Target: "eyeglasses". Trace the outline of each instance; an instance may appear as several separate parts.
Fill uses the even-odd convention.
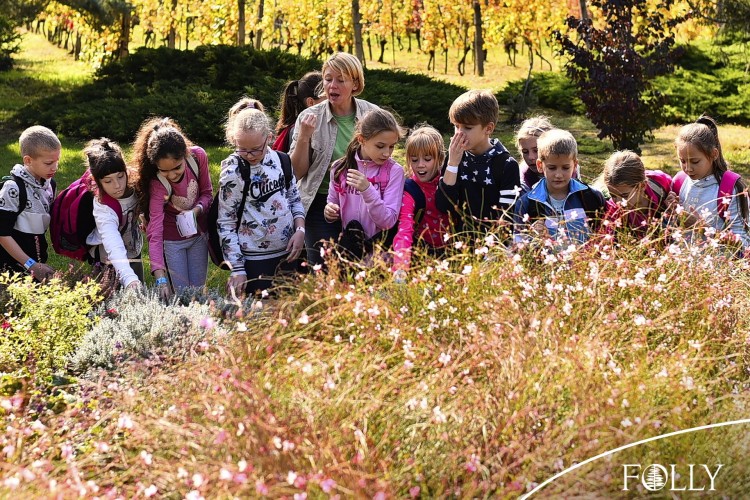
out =
[[[235,149],[235,153],[239,154],[244,156],[249,155],[255,156],[256,155],[264,152],[266,148],[268,140],[268,138],[266,138],[262,147],[253,149]]]

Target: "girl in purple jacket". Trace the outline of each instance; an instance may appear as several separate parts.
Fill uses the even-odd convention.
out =
[[[208,256],[207,231],[207,213],[212,200],[212,186],[206,152],[201,148],[192,144],[172,119],[155,117],[147,120],[140,127],[133,146],[133,162],[138,175],[139,208],[148,220],[147,235],[151,270],[162,298],[169,299],[173,291],[178,292],[187,287],[202,287],[206,284]]]
[[[331,167],[330,186],[324,214],[325,220],[332,223],[340,219],[344,228],[339,239],[339,246],[353,258],[359,259],[372,252],[376,243],[388,247],[392,240],[401,205],[404,186],[404,168],[391,158],[395,145],[401,139],[402,131],[393,115],[388,111],[377,109],[369,112],[357,123],[353,140],[349,144],[345,157],[338,160]]]

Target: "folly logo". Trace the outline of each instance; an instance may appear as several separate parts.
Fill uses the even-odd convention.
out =
[[[634,482],[640,481],[644,488],[652,492],[666,488],[670,491],[715,491],[715,479],[724,464],[716,464],[713,469],[707,464],[689,464],[681,466],[674,464],[663,465],[657,464],[652,464],[642,468],[640,464],[624,464],[623,469],[624,491],[629,491]]]

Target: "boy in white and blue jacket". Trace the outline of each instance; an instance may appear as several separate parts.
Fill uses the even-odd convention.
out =
[[[543,173],[544,177],[530,191],[523,195],[515,207],[514,224],[514,243],[528,242],[533,236],[550,238],[560,244],[569,243],[581,244],[587,242],[593,232],[598,231],[601,219],[605,210],[605,199],[601,192],[572,177],[578,166],[577,153],[577,144],[571,133],[558,129],[553,129],[542,134],[537,141],[538,153],[537,166]]]
[[[15,165],[12,169],[9,178],[4,178],[0,190],[0,272],[5,271],[28,272],[39,282],[52,276],[55,270],[46,264],[48,254],[45,234],[49,226],[51,208],[55,193],[55,183],[53,178],[58,169],[61,152],[61,144],[54,132],[44,126],[33,126],[26,129],[18,139],[23,163]]]

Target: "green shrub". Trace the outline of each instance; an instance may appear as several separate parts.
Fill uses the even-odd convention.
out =
[[[548,72],[539,72],[532,75],[530,94],[534,96],[538,105],[545,108],[554,109],[569,114],[583,114],[585,110],[581,101],[577,96],[575,87],[568,77],[560,73]],[[509,82],[504,89],[496,94],[498,101],[501,105],[510,106],[518,102],[518,98],[523,92],[526,79],[520,79]]]
[[[9,300],[2,318],[2,335],[0,335],[0,365],[3,371],[8,372],[33,364],[38,378],[48,378],[57,370],[64,368],[67,356],[76,349],[81,339],[92,323],[93,319],[88,316],[97,300],[99,289],[95,282],[77,283],[71,288],[56,278],[43,285],[34,282],[30,276],[12,275],[5,273],[0,276],[0,287],[4,287]]]
[[[668,123],[682,123],[691,122],[704,113],[709,114],[723,122],[742,124],[750,124],[750,81],[742,68],[728,64],[729,56],[721,48],[711,51],[695,46],[683,47],[681,58],[677,62],[677,67],[672,74],[659,77],[655,80],[655,87],[664,94],[667,99],[665,110],[665,117]]]
[[[36,101],[21,109],[11,120],[14,126],[21,128],[40,122],[67,136],[81,138],[104,136],[124,142],[130,142],[141,122],[149,116],[170,116],[177,120],[191,139],[197,142],[222,142],[224,134],[222,128],[226,113],[230,106],[243,95],[250,95],[262,101],[271,113],[275,112],[282,89],[287,81],[298,78],[306,72],[321,68],[322,62],[275,50],[258,52],[251,47],[217,46],[202,46],[192,51],[181,51],[164,48],[139,50],[123,60],[109,64],[98,71],[93,82],[70,92],[55,94]],[[453,99],[464,91],[461,87],[402,71],[367,70],[364,98],[376,104],[392,108],[400,115],[405,126],[425,121],[445,131],[451,129],[446,113]]]

